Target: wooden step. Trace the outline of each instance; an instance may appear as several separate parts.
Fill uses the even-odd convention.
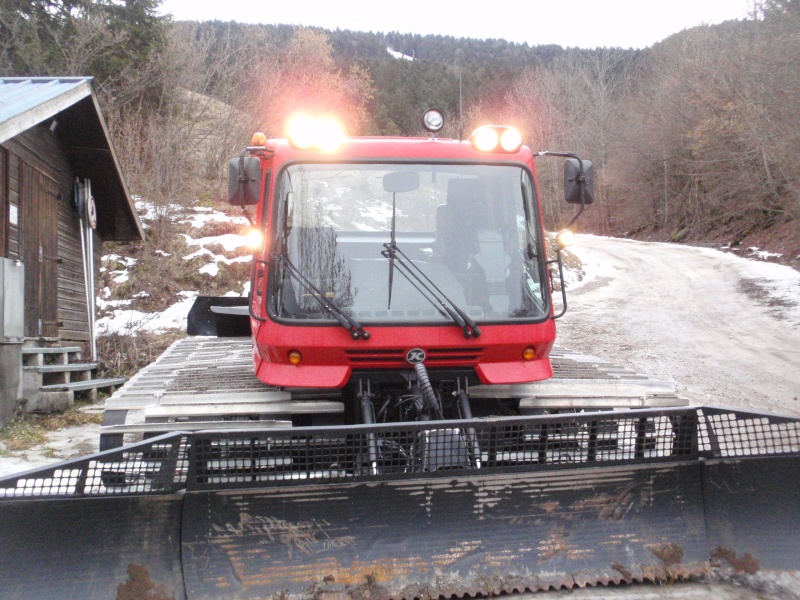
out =
[[[124,378],[110,378],[106,379],[98,379],[43,386],[39,389],[44,392],[59,391],[79,391],[93,389],[98,389],[122,385],[127,380]]]

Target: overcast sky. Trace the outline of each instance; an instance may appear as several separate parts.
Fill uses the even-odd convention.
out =
[[[361,0],[162,0],[162,13],[171,13],[176,20],[214,20],[277,24],[294,24],[360,31],[435,34],[482,39],[495,38],[532,45],[557,44],[566,47],[601,47],[644,48],[686,28],[746,17],[753,0],[536,0],[514,1],[501,0],[476,2],[444,0],[365,1]]]

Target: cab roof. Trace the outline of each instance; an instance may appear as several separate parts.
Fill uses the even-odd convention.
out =
[[[510,153],[497,151],[487,152],[477,150],[470,142],[444,138],[374,137],[349,137],[334,151],[324,151],[316,149],[300,150],[293,147],[287,139],[273,139],[268,141],[266,146],[268,150],[273,150],[281,162],[300,160],[319,162],[380,159],[395,160],[450,160],[461,161],[531,163],[533,157],[529,148],[523,145],[518,151]]]

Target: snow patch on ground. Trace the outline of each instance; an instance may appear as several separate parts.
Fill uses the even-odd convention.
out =
[[[178,214],[185,209],[179,204],[172,204],[160,206],[155,206],[154,204],[143,201],[134,197],[136,210],[144,229],[149,227],[148,221],[153,221],[165,217],[170,217],[171,215]]]
[[[122,310],[116,311],[111,315],[97,320],[97,331],[99,335],[107,335],[115,333],[126,335],[133,335],[140,331],[145,331],[157,333],[172,329],[185,330],[188,313],[198,295],[198,291],[185,291],[178,293],[182,298],[164,311],[159,313],[146,313],[135,310]]]
[[[400,52],[395,51],[390,48],[387,47],[387,51],[390,55],[396,59],[403,60],[414,61],[413,57],[404,54]]]
[[[241,235],[235,234],[225,234],[217,236],[212,236],[195,239],[186,234],[181,234],[188,246],[199,246],[203,248],[210,246],[218,245],[223,247],[226,252],[233,252],[243,247],[247,247],[247,238]]]
[[[762,250],[756,247],[749,247],[750,255],[752,258],[756,258],[765,261],[771,258],[779,258],[783,255],[780,253],[775,253]]]
[[[198,291],[185,291],[180,293],[181,299],[161,313],[150,313],[124,308],[132,303],[132,299],[108,300],[113,292],[107,287],[102,292],[103,298],[97,298],[97,307],[107,313],[96,322],[98,335],[116,334],[131,335],[139,331],[160,332],[175,328],[185,330],[188,312],[197,295]],[[199,247],[196,251],[181,258],[186,261],[202,258],[204,263],[197,267],[199,274],[215,277],[219,274],[221,264],[250,263],[251,255],[229,257],[215,252],[208,248],[220,248],[227,253],[238,253],[248,244],[245,236],[229,233],[216,236],[193,237],[187,234],[181,234],[186,244],[191,247]],[[179,223],[185,223],[198,230],[208,223],[227,223],[237,225],[247,225],[247,219],[242,216],[231,216],[215,209],[204,207],[186,207],[171,205],[157,208],[148,203],[137,201],[136,207],[143,221],[159,218],[169,218]],[[102,257],[103,267],[100,271],[111,273],[113,283],[124,284],[130,278],[130,269],[136,267],[137,259],[116,254],[110,254]],[[172,255],[161,250],[154,250],[159,256],[168,257]],[[133,298],[147,296],[147,291],[137,293]],[[248,283],[242,281],[245,296],[249,287]],[[240,295],[235,292],[228,292],[233,295]]]
[[[616,270],[613,266],[606,262],[603,262],[598,256],[579,247],[570,247],[569,252],[579,259],[580,265],[575,267],[565,266],[564,275],[566,288],[568,293],[605,277],[613,277]]]
[[[231,216],[211,208],[203,207],[193,207],[193,214],[188,214],[178,220],[177,223],[189,223],[193,228],[198,229],[202,228],[205,224],[214,222],[217,223],[232,223],[242,225],[247,225],[249,221],[243,216]]]

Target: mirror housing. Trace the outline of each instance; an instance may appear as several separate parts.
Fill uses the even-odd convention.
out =
[[[420,185],[419,173],[415,171],[400,171],[388,173],[383,177],[383,186],[385,191],[392,193],[400,193],[413,191],[418,189]]]
[[[593,167],[591,161],[585,160],[582,161],[583,169],[583,183],[580,179],[580,163],[578,159],[574,158],[567,158],[564,167],[564,192],[566,202],[576,204],[587,205],[593,203]],[[581,196],[581,188],[584,188],[583,199]]]
[[[256,205],[259,200],[261,188],[261,166],[258,157],[244,156],[230,160],[229,165],[228,200],[231,205],[240,206]]]

